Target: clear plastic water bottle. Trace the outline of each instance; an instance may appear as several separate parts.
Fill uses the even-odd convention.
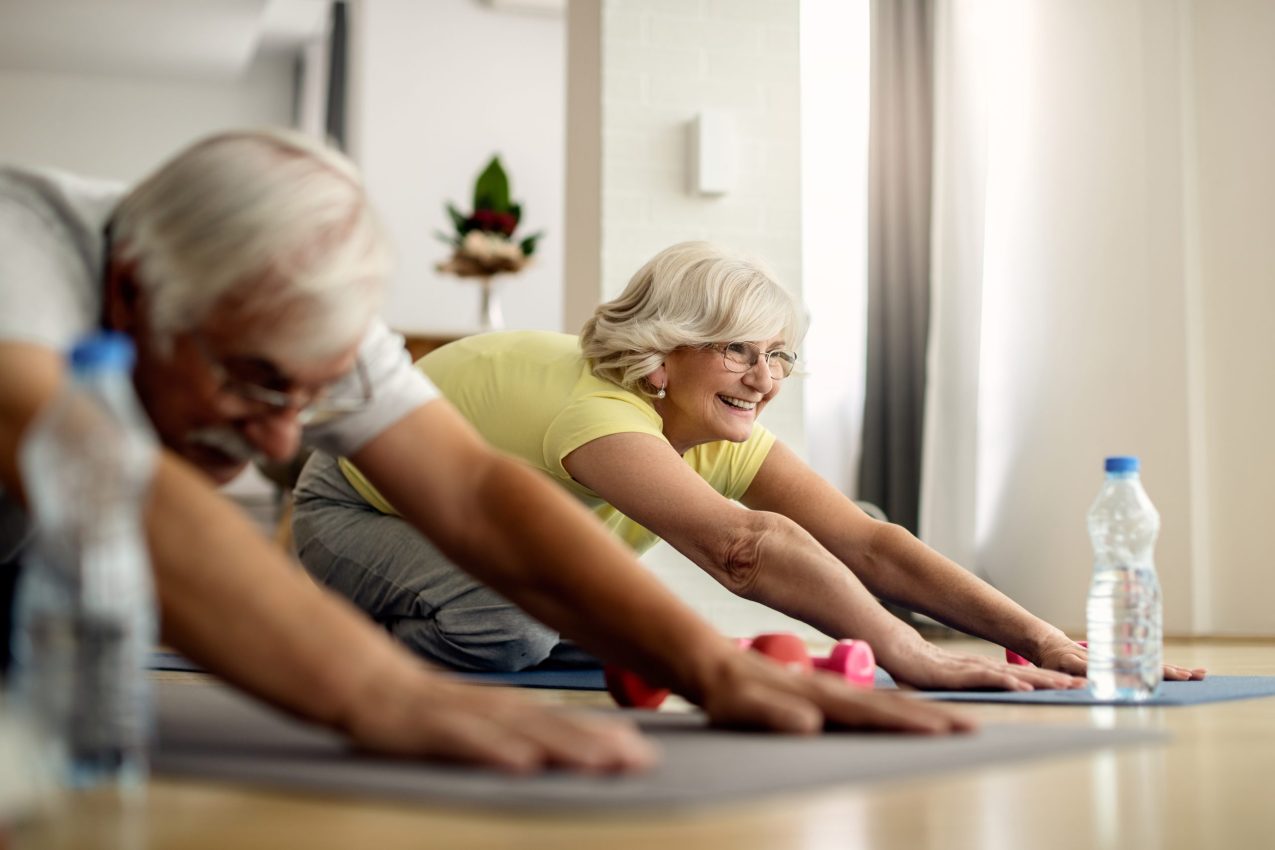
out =
[[[1153,551],[1160,525],[1159,515],[1141,484],[1137,457],[1110,457],[1105,460],[1106,479],[1088,514],[1088,529],[1094,551],[1094,571],[1087,605],[1088,681],[1094,698],[1113,701],[1143,701],[1156,694],[1162,677],[1162,609],[1160,588],[1153,561]]]
[[[144,666],[156,636],[155,601],[142,523],[142,506],[155,464],[155,439],[135,397],[130,377],[135,353],[129,338],[101,332],[77,344],[70,357],[70,380],[30,426],[19,449],[19,464],[37,534],[34,551],[24,564],[15,599],[13,696],[18,709],[27,711],[41,733],[45,755],[71,786],[103,784],[139,785],[146,777],[146,745],[151,721],[149,688]]]

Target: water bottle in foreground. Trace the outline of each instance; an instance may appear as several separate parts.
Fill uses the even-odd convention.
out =
[[[13,696],[18,709],[27,711],[41,732],[46,756],[70,785],[138,784],[146,777],[146,746],[150,725],[150,700],[145,663],[157,634],[154,595],[142,524],[142,507],[155,462],[155,440],[136,400],[130,378],[134,355],[131,341],[119,334],[97,334],[77,345],[71,356],[69,381],[26,431],[18,458],[37,538],[19,579],[15,605]]]
[[[1094,551],[1094,571],[1087,605],[1088,679],[1093,696],[1099,700],[1142,701],[1154,696],[1162,679],[1162,609],[1160,588],[1153,561],[1153,551],[1160,525],[1159,515],[1141,485],[1137,457],[1108,457],[1105,463],[1106,479],[1088,514],[1088,529]]]

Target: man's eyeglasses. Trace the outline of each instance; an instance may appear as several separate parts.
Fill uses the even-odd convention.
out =
[[[721,353],[725,367],[732,372],[741,373],[753,368],[761,358],[766,360],[770,376],[775,380],[781,380],[789,376],[794,371],[797,360],[796,352],[780,349],[769,351],[763,351],[753,344],[744,342],[713,344],[708,347]]]
[[[365,408],[372,398],[372,386],[361,358],[357,360],[353,372],[317,388],[296,390],[283,389],[268,383],[287,385],[287,379],[277,374],[247,375],[217,359],[209,350],[206,341],[196,332],[193,337],[197,350],[208,365],[221,393],[232,395],[263,413],[271,415],[286,412],[295,412],[298,422],[303,425],[314,424]],[[260,370],[265,374],[274,371],[267,367]]]

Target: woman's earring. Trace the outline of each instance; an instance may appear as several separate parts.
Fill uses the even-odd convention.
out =
[[[664,399],[666,396],[666,391],[665,387],[660,387],[656,393],[654,398],[660,399]]]

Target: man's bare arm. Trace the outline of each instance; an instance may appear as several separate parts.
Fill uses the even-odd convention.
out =
[[[232,683],[297,715],[341,729],[366,746],[393,752],[489,764],[512,770],[529,770],[553,763],[596,771],[637,767],[650,763],[651,751],[627,725],[577,718],[549,711],[507,692],[458,684],[433,673],[340,599],[313,585],[301,570],[183,462],[163,452],[153,480],[146,511],[146,529],[156,580],[164,637],[172,645]],[[15,458],[22,434],[42,405],[55,395],[62,375],[61,359],[51,350],[31,345],[0,342],[0,477],[8,493],[22,492]]]

